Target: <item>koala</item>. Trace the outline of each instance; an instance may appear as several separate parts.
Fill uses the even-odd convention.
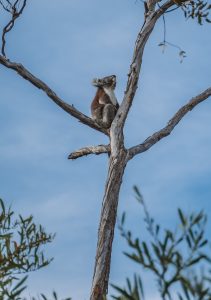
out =
[[[115,75],[111,75],[100,79],[96,78],[92,81],[93,86],[97,87],[97,91],[95,96],[91,104],[91,111],[92,119],[100,126],[106,129],[110,128],[112,121],[113,121],[117,111],[119,107],[114,91],[114,90],[116,86],[116,77]]]

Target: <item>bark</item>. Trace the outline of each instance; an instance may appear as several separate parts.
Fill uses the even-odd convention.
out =
[[[123,174],[126,166],[127,160],[127,153],[125,149],[121,148],[117,157],[111,156],[109,160],[109,167],[108,176],[106,184],[104,197],[102,206],[100,222],[98,236],[98,242],[97,249],[94,272],[91,294],[90,300],[102,300],[107,293],[109,277],[112,245],[116,220],[117,211],[119,194],[120,188],[122,181]]]
[[[111,155],[109,163],[109,169],[105,191],[98,234],[98,241],[93,280],[90,300],[103,300],[107,293],[110,268],[112,247],[113,238],[115,226],[118,203],[119,193],[123,175],[128,159],[128,153],[124,147],[124,138],[123,129],[127,116],[135,95],[142,63],[142,59],[146,43],[159,17],[172,5],[172,1],[168,1],[157,11],[149,11],[146,17],[145,22],[140,31],[137,38],[129,74],[128,75],[128,80],[124,98],[121,105],[111,126],[110,133],[110,137]],[[151,2],[151,7],[155,4],[155,0]]]
[[[157,11],[151,10],[153,11],[148,11],[145,15],[146,19],[137,37],[135,44],[132,61],[130,67],[126,89],[122,104],[121,105],[116,116],[119,120],[119,126],[122,131],[129,111],[134,99],[138,85],[139,78],[142,64],[143,55],[145,48],[145,46],[158,20],[174,3],[174,2],[170,0],[163,4]],[[151,0],[153,1],[147,2],[147,6],[153,7],[157,1]],[[120,136],[116,135],[115,143],[119,144]]]
[[[73,160],[83,156],[87,156],[88,155],[93,154],[97,155],[105,153],[110,153],[110,145],[100,145],[96,146],[88,146],[75,151],[71,153],[67,158]]]

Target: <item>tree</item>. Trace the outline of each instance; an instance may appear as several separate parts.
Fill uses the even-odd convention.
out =
[[[156,223],[149,212],[143,197],[136,185],[134,188],[136,194],[136,198],[143,208],[145,225],[150,237],[147,241],[141,237],[135,237],[132,231],[125,229],[125,225],[126,213],[123,213],[119,227],[121,235],[126,241],[129,247],[130,251],[124,253],[128,258],[139,265],[143,270],[151,272],[156,280],[158,289],[161,299],[165,300],[177,298],[181,300],[200,299],[210,299],[211,295],[211,291],[210,284],[211,280],[210,275],[210,268],[211,260],[209,252],[209,242],[206,238],[205,227],[208,218],[204,212],[184,214],[182,210],[178,209],[179,224],[172,230],[168,228],[163,231],[162,226]],[[127,278],[126,283],[126,288],[122,288],[116,285],[112,285],[115,290],[119,292],[120,296],[113,296],[113,299],[124,300],[138,300],[145,299],[144,294],[144,287],[140,276],[135,274],[133,281]]]
[[[46,244],[52,242],[54,235],[46,233],[44,229],[41,225],[36,225],[33,221],[33,217],[24,218],[20,215],[17,217],[14,216],[14,211],[10,208],[12,207],[6,208],[2,199],[0,199],[0,272],[0,300],[9,299],[21,299],[20,295],[26,287],[25,286],[26,276],[20,279],[20,275],[29,273],[28,272],[37,270],[46,266],[53,260],[51,259],[46,259],[42,247]],[[18,283],[14,286],[14,282]]]
[[[20,215],[16,217],[14,212],[11,207],[7,208],[1,198],[0,201],[0,277],[0,300],[18,300],[23,299],[22,294],[26,287],[26,282],[29,272],[36,271],[44,267],[48,266],[53,259],[46,259],[44,253],[43,246],[53,241],[55,235],[46,233],[43,227],[34,223],[32,214],[26,218]],[[57,292],[53,292],[53,299],[58,300]],[[42,300],[49,300],[44,294],[40,294]],[[37,300],[33,296],[31,300]],[[71,298],[67,298],[63,300],[71,300]]]
[[[6,67],[15,71],[22,77],[46,93],[48,97],[69,114],[88,126],[104,134],[109,137],[110,141],[109,145],[102,145],[83,148],[70,154],[69,159],[75,159],[84,155],[107,153],[109,154],[109,169],[106,183],[100,222],[96,260],[91,295],[91,299],[101,299],[107,292],[109,276],[111,255],[118,202],[120,188],[125,168],[127,164],[133,157],[146,151],[163,138],[169,135],[175,127],[185,115],[197,105],[208,98],[211,94],[211,87],[191,99],[187,104],[180,108],[164,128],[154,133],[142,143],[128,149],[125,148],[123,130],[128,113],[133,102],[136,91],[140,73],[145,46],[158,20],[168,12],[178,7],[183,10],[186,18],[196,18],[200,24],[204,21],[210,22],[208,16],[210,8],[209,4],[199,1],[184,2],[172,1],[163,2],[149,1],[145,2],[145,21],[138,34],[132,59],[128,75],[128,80],[124,97],[115,119],[109,131],[100,127],[91,119],[77,110],[74,106],[67,103],[60,98],[50,87],[27,70],[22,64],[14,62],[7,58],[6,47],[6,40],[7,34],[14,26],[16,21],[21,15],[26,5],[27,1],[1,1],[2,7],[11,15],[11,19],[6,25],[3,30],[2,37],[2,54],[0,57],[0,63]],[[182,57],[185,53],[180,53]],[[164,37],[164,46],[166,41]]]

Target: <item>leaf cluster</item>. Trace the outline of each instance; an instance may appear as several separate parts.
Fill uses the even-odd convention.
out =
[[[211,9],[211,3],[208,2],[210,1],[196,0],[190,0],[192,1],[188,1],[182,2],[180,4],[182,9],[184,13],[185,18],[187,19],[191,18],[192,19],[196,19],[199,24],[203,26],[203,22],[211,23],[211,18],[210,20],[209,16]]]
[[[184,300],[197,299],[206,300],[211,299],[211,259],[208,254],[208,242],[205,236],[205,227],[207,218],[203,211],[195,214],[185,215],[180,208],[178,211],[179,223],[175,230],[166,229],[162,231],[160,225],[156,224],[154,220],[150,215],[140,191],[135,187],[136,198],[142,206],[144,211],[144,220],[150,237],[149,241],[143,241],[140,237],[135,238],[131,231],[125,229],[125,212],[118,227],[122,236],[127,242],[131,250],[124,253],[128,258],[142,266],[143,270],[149,270],[155,276],[159,292],[162,299],[175,299],[172,293],[176,294],[179,300]],[[119,298],[117,297],[113,299],[124,300],[122,299],[139,300],[144,298],[143,287],[140,293],[141,282],[140,278],[135,275],[133,285],[127,278],[127,288],[123,289],[117,286],[112,285],[120,294]]]
[[[112,296],[113,299],[118,300],[139,300],[144,299],[144,294],[143,285],[140,276],[134,274],[134,280],[133,278],[134,283],[131,283],[130,279],[128,277],[126,280],[127,287],[125,288],[121,288],[116,285],[112,284],[111,285],[115,290],[119,292],[121,296]]]
[[[33,217],[24,218],[20,215],[16,217],[10,207],[6,208],[2,199],[0,199],[0,300],[9,299],[20,299],[19,296],[25,288],[26,277],[20,280],[19,275],[30,271],[34,271],[48,265],[52,259],[46,259],[41,248],[43,245],[52,241],[55,235],[47,234],[41,225],[36,225],[33,221]],[[13,286],[15,281],[19,281],[14,288]]]

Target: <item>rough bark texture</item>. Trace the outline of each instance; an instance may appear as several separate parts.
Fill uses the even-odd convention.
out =
[[[126,163],[127,152],[123,148],[119,151],[119,155],[116,157],[111,156],[109,162],[109,168],[104,197],[102,207],[98,237],[97,251],[95,265],[93,281],[92,286],[91,296],[90,300],[102,300],[105,295],[106,295],[108,286],[110,268],[111,254],[112,245],[116,220],[119,192]]]
[[[75,151],[71,153],[68,157],[68,159],[72,159],[73,160],[83,156],[86,156],[92,154],[98,155],[104,153],[110,153],[110,145],[99,145],[97,146],[88,146]]]

